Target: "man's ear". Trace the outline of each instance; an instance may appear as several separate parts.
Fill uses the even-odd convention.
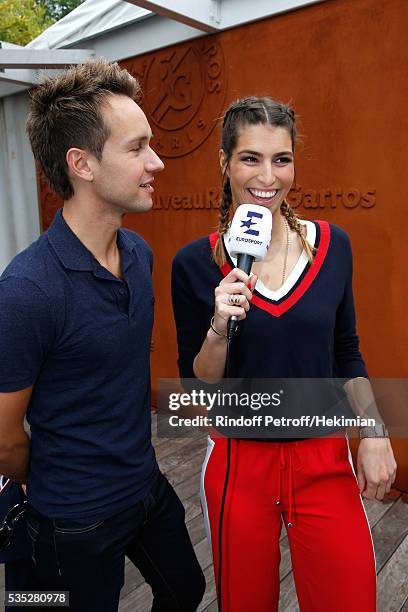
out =
[[[90,154],[86,151],[82,149],[76,148],[72,148],[67,151],[66,160],[69,172],[72,178],[80,178],[88,182],[92,182],[94,179],[93,171],[91,165],[89,161]]]
[[[228,177],[229,176],[228,163],[226,154],[224,150],[220,148],[219,153],[219,162],[221,170],[223,177],[225,173]]]

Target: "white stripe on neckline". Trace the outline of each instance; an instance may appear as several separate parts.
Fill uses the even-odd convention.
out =
[[[304,271],[309,261],[306,251],[305,252],[304,248],[296,264],[283,285],[277,290],[271,290],[266,287],[260,279],[258,279],[255,287],[258,293],[269,299],[276,301],[281,299],[290,292],[290,291],[297,282]],[[311,246],[315,246],[316,238],[316,227],[313,222],[299,219],[300,223],[306,226],[307,233],[306,236],[308,241]],[[224,244],[230,258],[235,267],[237,264],[237,258],[231,256],[228,247],[228,231],[224,237]]]

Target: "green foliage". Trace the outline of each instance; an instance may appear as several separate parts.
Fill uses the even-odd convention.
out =
[[[0,40],[21,45],[25,45],[37,36],[54,22],[43,6],[38,6],[34,0],[2,0],[0,6]]]
[[[0,40],[20,45],[25,45],[35,38],[51,25],[63,17],[81,4],[85,0],[0,0]]]
[[[83,2],[85,0],[36,0],[37,4],[45,8],[48,16],[57,21],[59,20]]]

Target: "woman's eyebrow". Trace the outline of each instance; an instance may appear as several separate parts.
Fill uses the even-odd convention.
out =
[[[260,155],[262,154],[256,151],[246,149],[238,152],[238,154],[242,154],[244,153],[254,155]]]
[[[238,152],[239,155],[243,154],[247,154],[259,156],[263,155],[259,152],[253,150],[245,149]],[[286,150],[284,151],[278,152],[274,154],[274,157],[276,157],[284,155],[288,155],[292,157],[293,157],[293,152],[290,150]]]

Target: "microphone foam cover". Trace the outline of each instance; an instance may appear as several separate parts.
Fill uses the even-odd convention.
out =
[[[231,224],[228,241],[230,254],[234,257],[238,257],[239,254],[246,254],[254,257],[256,262],[262,260],[266,255],[271,240],[272,228],[272,215],[269,209],[260,205],[248,204],[240,204],[236,211]]]

